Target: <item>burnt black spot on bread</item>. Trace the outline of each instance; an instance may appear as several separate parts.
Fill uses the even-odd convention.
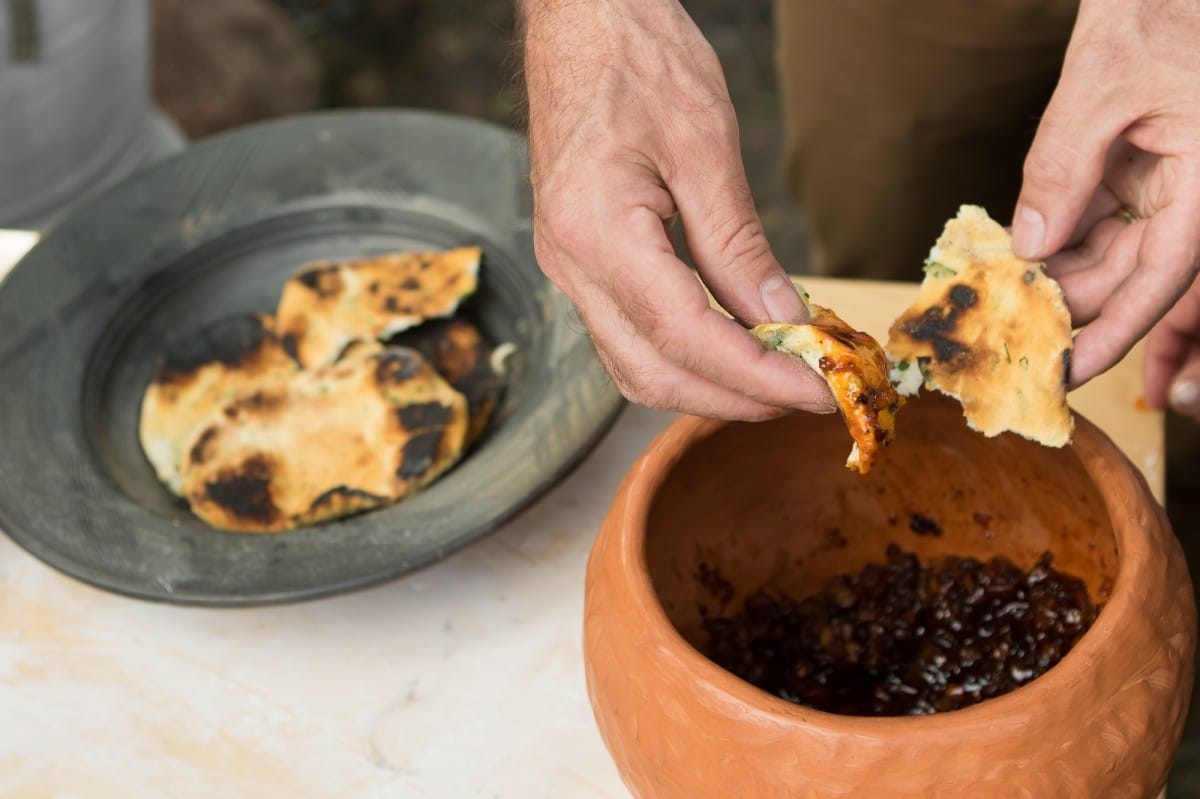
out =
[[[419,373],[424,363],[424,359],[420,353],[412,349],[404,347],[390,347],[376,357],[375,381],[381,386],[398,385],[410,379]]]
[[[261,455],[254,455],[235,467],[219,472],[217,476],[204,484],[203,499],[223,509],[232,517],[256,524],[267,525],[274,524],[282,515],[271,495],[271,483],[274,471],[270,462]]]
[[[427,428],[443,428],[451,421],[453,413],[452,408],[437,402],[427,402],[407,405],[398,408],[396,412],[400,423],[404,429],[412,431],[423,430]]]
[[[383,298],[383,308],[389,313],[400,315],[409,316],[418,315],[411,304],[400,301],[397,296],[393,294],[389,294]]]
[[[409,276],[401,282],[401,288],[407,291],[417,291],[422,289],[422,284],[415,277]]]
[[[443,435],[443,429],[435,429],[419,433],[413,436],[403,445],[401,461],[396,473],[399,478],[411,481],[423,477],[430,469],[437,459],[441,446]]]
[[[934,348],[935,358],[940,362],[947,362],[952,361],[968,353],[970,349],[961,343],[949,338],[943,336],[939,336],[934,338],[932,343]]]
[[[430,320],[419,326],[402,332],[393,339],[395,343],[418,350],[442,377],[456,390],[466,397],[473,435],[477,435],[487,423],[497,403],[503,387],[503,377],[492,368],[491,357],[495,347],[472,322],[460,317]]]
[[[959,308],[969,308],[975,305],[978,300],[978,294],[973,288],[964,284],[956,284],[950,289],[949,296],[951,302]]]
[[[319,297],[324,299],[340,293],[342,286],[342,281],[338,266],[335,263],[313,267],[305,270],[298,274],[296,279],[304,286],[312,291]]]
[[[191,335],[186,336],[171,344],[166,350],[158,369],[156,380],[161,383],[168,383],[189,378],[204,366],[215,363],[236,367],[247,363],[269,343],[274,340],[274,334],[264,326],[262,319],[255,315],[241,315],[222,318]]]
[[[309,508],[310,512],[331,511],[343,511],[349,509],[363,509],[383,504],[388,501],[386,497],[382,497],[363,490],[341,485],[330,489],[321,494],[313,500]]]
[[[209,426],[199,435],[189,453],[189,462],[194,465],[204,463],[209,457],[209,447],[218,431],[215,426]]]
[[[956,314],[952,309],[946,314],[939,305],[928,309],[917,319],[904,322],[901,326],[901,330],[915,339],[925,341],[931,340],[936,336],[954,328]]]
[[[267,392],[260,389],[249,393],[236,399],[228,405],[227,410],[233,410],[231,417],[245,411],[254,412],[264,412],[277,407],[285,401],[284,397],[277,393]]]
[[[299,363],[300,359],[298,351],[298,343],[296,334],[293,332],[288,332],[281,337],[281,345],[285,353],[295,362]]]
[[[939,362],[950,362],[968,355],[970,351],[968,347],[956,340],[950,334],[956,331],[960,309],[952,307],[946,308],[936,306],[928,309],[918,319],[905,322],[900,326],[900,330],[915,339],[930,342],[933,347],[935,360]]]

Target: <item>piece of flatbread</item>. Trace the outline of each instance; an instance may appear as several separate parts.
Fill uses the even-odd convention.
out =
[[[245,315],[224,318],[173,344],[160,360],[154,376],[144,393],[139,416],[139,439],[143,450],[160,480],[175,494],[181,494],[180,466],[186,443],[200,423],[210,416],[216,408],[242,393],[277,375],[295,373],[298,367],[285,351],[274,331],[271,317],[263,315]]]
[[[198,428],[188,446],[181,470],[183,491],[194,513],[218,528],[247,532],[275,532],[324,521],[384,505],[413,493],[444,473],[461,456],[469,422],[465,397],[447,384],[417,350],[358,342],[338,362],[269,382],[225,405]]]
[[[846,466],[863,475],[869,472],[883,447],[891,443],[895,434],[895,416],[903,401],[889,379],[890,362],[880,343],[868,334],[853,329],[829,309],[810,304],[811,317],[807,324],[768,323],[756,326],[750,331],[768,348],[779,350],[798,357],[825,379],[831,390],[854,442]]]
[[[1061,447],[1071,440],[1074,423],[1067,399],[1072,343],[1071,317],[1061,288],[1046,272],[1043,264],[1025,261],[1012,254],[1010,234],[977,206],[964,205],[947,225],[930,254],[916,301],[891,325],[887,348],[894,361],[893,377],[902,393],[913,394],[923,385],[960,400],[969,426],[991,437],[1009,430],[1048,446]]]
[[[431,320],[395,336],[389,343],[414,348],[421,352],[443,378],[454,388],[464,394],[467,401],[470,419],[466,445],[470,446],[481,437],[495,409],[504,385],[504,363],[497,350],[478,327],[467,319],[458,316],[447,319]]]
[[[334,362],[352,341],[371,339],[383,340],[424,320],[452,315],[463,299],[475,292],[482,255],[481,247],[471,246],[439,251],[397,252],[338,262],[322,262],[305,265],[283,287],[276,314],[278,333],[290,352],[303,367],[310,368]]]

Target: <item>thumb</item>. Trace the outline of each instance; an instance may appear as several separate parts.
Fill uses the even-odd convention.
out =
[[[677,181],[672,189],[683,226],[685,241],[692,261],[704,282],[722,307],[743,323],[749,325],[767,322],[806,322],[810,316],[807,298],[796,288],[788,274],[773,254],[755,206],[740,157],[736,150],[724,158],[724,168],[706,169]]]
[[[1126,126],[1117,122],[1119,116],[1097,104],[1097,90],[1084,86],[1066,70],[1040,123],[1025,162],[1023,184],[1013,218],[1013,250],[1018,257],[1039,262],[1059,251],[1069,240],[1101,182],[1108,150]]]

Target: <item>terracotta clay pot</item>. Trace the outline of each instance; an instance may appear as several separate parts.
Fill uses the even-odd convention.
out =
[[[588,688],[600,731],[629,789],[643,799],[882,797],[1150,798],[1163,788],[1182,730],[1192,688],[1196,613],[1184,557],[1164,515],[1140,474],[1105,435],[1081,417],[1073,446],[1054,451],[1012,435],[989,439],[967,429],[956,403],[925,394],[904,408],[898,422],[898,439],[868,476],[853,474],[843,466],[850,442],[840,418],[799,413],[764,424],[728,424],[683,417],[657,438],[626,477],[597,540],[588,563],[585,602],[585,657]],[[925,557],[946,553],[985,558],[1001,553],[1027,569],[1048,549],[1058,569],[1084,579],[1093,597],[1106,603],[1095,624],[1058,665],[1016,691],[961,710],[920,717],[849,717],[814,711],[774,697],[725,671],[701,655],[700,606],[713,599],[696,578],[701,563],[717,569],[737,588],[732,608],[748,592],[765,585],[802,597],[832,577],[883,560],[888,541]],[[939,522],[942,535],[919,535],[908,528],[914,512]]]

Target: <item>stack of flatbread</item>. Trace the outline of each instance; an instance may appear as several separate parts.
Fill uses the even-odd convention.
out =
[[[455,315],[461,302],[476,290],[481,257],[478,246],[443,251],[398,253],[302,267],[285,285],[275,313],[224,318],[166,352],[143,398],[138,432],[143,449],[163,484],[187,501],[198,517],[219,528],[247,532],[276,532],[325,521],[392,503],[429,484],[451,467],[484,431],[503,385],[502,364],[496,349],[468,319]]]

